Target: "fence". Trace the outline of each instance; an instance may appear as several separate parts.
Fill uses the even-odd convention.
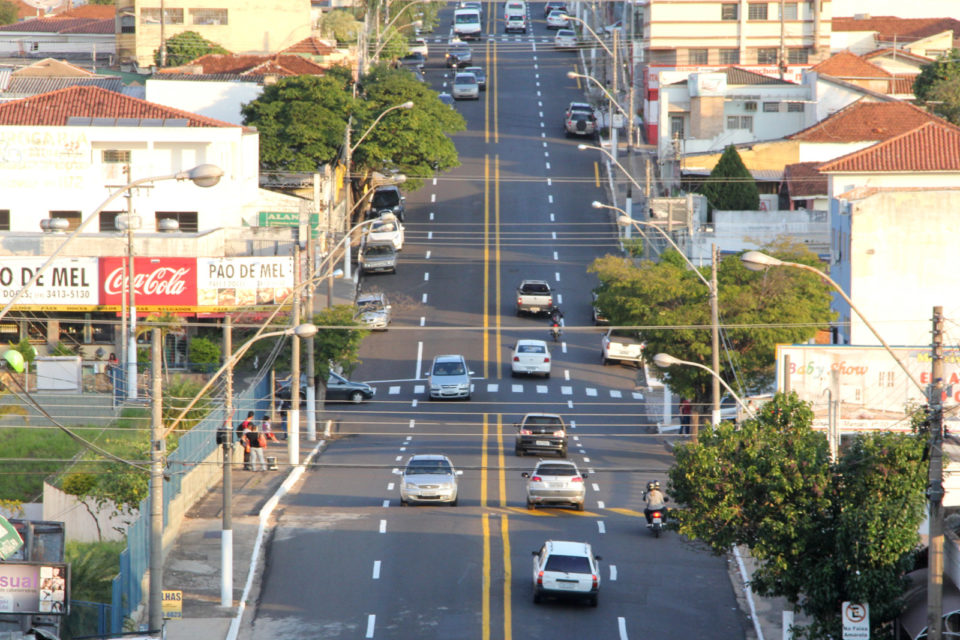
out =
[[[111,632],[122,633],[124,620],[139,607],[143,599],[143,579],[147,571],[150,552],[150,534],[149,497],[139,505],[139,515],[127,530],[127,546],[120,555],[120,571],[112,585]],[[163,526],[165,533],[170,522],[170,503],[180,496],[185,474],[216,451],[216,431],[224,422],[224,410],[222,406],[211,413],[187,433],[180,437],[177,449],[166,458],[170,481],[164,482],[163,495]],[[247,410],[261,413],[266,410],[269,394],[269,378],[261,377],[234,401],[235,415],[246,415]]]
[[[102,637],[108,634],[112,606],[107,604],[74,600],[70,600],[70,612],[61,628],[61,637],[67,639],[89,637]]]

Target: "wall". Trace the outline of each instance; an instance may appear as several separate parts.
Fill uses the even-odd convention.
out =
[[[161,77],[146,80],[146,97],[148,101],[187,111],[238,125],[242,124],[241,106],[254,100],[262,94],[264,87],[255,82],[235,81],[179,80],[168,80]]]
[[[42,504],[43,520],[64,522],[67,541],[90,542],[124,540],[127,525],[138,516],[138,512],[128,515],[114,515],[115,507],[112,503],[99,508],[91,498],[85,503],[44,481]]]
[[[835,198],[855,189],[891,189],[916,190],[960,187],[960,172],[945,172],[924,171],[920,172],[884,173],[851,173],[831,172],[828,177],[828,194],[831,198]]]
[[[806,245],[815,253],[826,255],[829,251],[829,217],[826,211],[715,211],[713,213],[714,224],[711,232],[702,222],[691,237],[688,256],[695,264],[699,261],[710,262],[711,246],[715,243],[721,252],[737,252],[750,249],[759,249],[765,244],[781,236],[789,236]]]

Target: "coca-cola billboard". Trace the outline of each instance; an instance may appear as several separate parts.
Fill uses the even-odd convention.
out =
[[[138,311],[165,311],[180,312],[197,310],[197,267],[195,258],[156,257],[134,257],[134,303]],[[123,296],[128,287],[129,276],[128,260],[122,257],[106,257],[100,259],[100,304],[106,310],[119,310],[123,302]]]

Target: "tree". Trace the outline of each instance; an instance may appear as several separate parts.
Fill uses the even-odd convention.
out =
[[[7,25],[15,23],[18,21],[19,13],[17,5],[9,0],[0,0],[0,25]]]
[[[778,394],[759,410],[758,418],[736,427],[727,422],[694,443],[677,445],[674,465],[669,471],[669,494],[684,508],[676,511],[677,528],[683,536],[704,542],[717,556],[726,553],[732,545],[746,545],[758,563],[750,585],[759,595],[784,597],[813,619],[800,638],[840,637],[840,602],[870,602],[871,624],[877,631],[900,613],[905,573],[911,568],[925,505],[925,443],[922,435],[879,432],[855,436],[836,465],[831,463],[825,434],[812,430],[812,410],[794,394]]]
[[[830,289],[816,275],[797,269],[783,268],[754,272],[745,268],[737,255],[727,255],[718,264],[718,303],[723,342],[727,347],[721,356],[721,377],[733,387],[752,391],[767,387],[773,379],[776,344],[804,342],[814,336],[817,328],[832,320]],[[613,326],[639,326],[648,359],[661,352],[712,367],[710,291],[677,251],[666,251],[658,263],[634,260],[612,255],[599,258],[588,268],[599,277],[598,305],[608,316]],[[695,408],[706,404],[712,397],[712,375],[708,372],[690,366],[674,366],[661,371],[662,378],[672,391],[691,400]],[[782,259],[812,265],[818,264],[817,257],[801,245],[783,239],[766,247],[765,251]],[[701,275],[710,282],[710,268],[700,268]],[[695,410],[692,427],[696,427],[698,418]]]
[[[188,358],[192,368],[209,373],[215,370],[221,359],[221,349],[219,345],[213,341],[202,337],[195,337],[191,339],[188,348]]]
[[[244,124],[257,127],[260,134],[261,166],[266,169],[285,171],[313,171],[338,159],[342,150],[348,120],[353,116],[353,146],[386,109],[412,100],[414,109],[393,111],[382,118],[353,152],[353,173],[367,178],[374,170],[397,169],[408,175],[407,188],[415,189],[436,169],[445,170],[459,165],[456,149],[448,135],[466,128],[462,116],[439,101],[436,93],[404,70],[390,69],[382,65],[374,68],[358,85],[358,98],[353,97],[353,84],[350,69],[332,68],[324,77],[302,76],[282,79],[275,85],[266,87],[262,95],[242,108]]]
[[[324,14],[321,18],[319,27],[323,36],[335,38],[340,45],[356,44],[358,36],[363,27],[363,23],[356,20],[351,12],[341,9],[335,9]]]
[[[733,145],[728,145],[724,151],[711,173],[701,188],[701,192],[706,198],[711,209],[724,210],[758,210],[760,205],[756,183],[751,174],[742,161],[737,151]]]
[[[165,43],[166,57],[166,66],[178,66],[187,64],[202,56],[210,54],[230,54],[230,52],[218,44],[207,40],[198,33],[191,31],[184,31],[167,39]],[[155,54],[155,61],[157,68],[161,66],[159,49]]]
[[[918,100],[926,102],[935,114],[944,118],[956,125],[960,125],[960,50],[954,48],[934,61],[922,67],[914,82],[913,90]]]
[[[368,330],[361,329],[354,317],[355,309],[352,305],[336,305],[321,311],[313,316],[313,322],[319,329],[314,339],[315,359],[315,373],[320,385],[325,386],[330,370],[330,363],[340,364],[346,372],[350,372],[360,363],[359,348],[364,338],[369,334]],[[339,329],[331,327],[344,327]]]

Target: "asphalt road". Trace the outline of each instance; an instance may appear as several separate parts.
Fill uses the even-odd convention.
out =
[[[277,529],[270,545],[251,637],[440,639],[743,638],[746,626],[728,578],[726,561],[670,533],[656,540],[643,527],[641,494],[648,479],[663,479],[672,458],[654,429],[637,368],[600,365],[600,330],[591,325],[590,292],[596,281],[586,268],[594,258],[615,249],[615,232],[609,218],[590,207],[590,201],[605,197],[597,179],[596,153],[576,150],[579,140],[565,138],[560,124],[565,106],[584,92],[565,72],[575,69],[577,54],[553,49],[540,4],[530,4],[532,34],[504,36],[500,17],[485,16],[487,37],[473,45],[474,63],[486,67],[489,86],[478,101],[456,103],[469,127],[455,138],[462,165],[407,197],[407,235],[397,274],[366,277],[362,289],[385,291],[393,302],[394,322],[390,330],[367,338],[355,379],[374,381],[378,394],[373,402],[334,409],[339,433],[296,491],[283,500]],[[529,410],[561,413],[570,427],[570,458],[589,474],[586,510],[525,509],[522,471],[531,469],[536,459],[513,456],[514,423]],[[603,557],[599,607],[553,602],[532,604],[532,553],[547,539],[585,540]],[[514,288],[524,277],[548,280],[558,293],[567,326],[561,343],[552,344],[553,370],[550,380],[510,377],[511,345],[520,337],[548,339],[548,320],[515,315]],[[413,453],[444,453],[461,469],[459,506],[400,507],[395,471]],[[432,402],[427,399],[424,375],[434,354],[463,353],[476,376],[472,401]],[[440,33],[432,35],[426,76],[435,88],[448,87],[453,74],[444,68]],[[446,31],[449,7],[440,17]]]

